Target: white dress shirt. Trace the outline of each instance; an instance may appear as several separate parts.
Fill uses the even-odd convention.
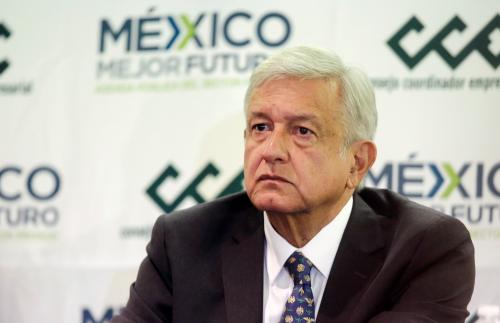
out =
[[[352,209],[352,196],[338,215],[319,232],[303,247],[298,249],[290,244],[282,237],[278,234],[269,222],[268,215],[264,211],[264,229],[266,241],[264,254],[263,319],[263,323],[278,323],[285,308],[285,304],[293,289],[293,281],[288,272],[284,266],[285,262],[292,253],[297,250],[301,251],[314,265],[311,271],[311,283],[315,304],[315,317],[316,317],[321,303],[327,280],[331,271],[334,260],[343,234]]]

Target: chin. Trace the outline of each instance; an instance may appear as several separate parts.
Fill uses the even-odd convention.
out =
[[[250,197],[252,202],[256,208],[262,211],[280,213],[297,213],[304,208],[296,205],[289,199],[283,199],[282,196],[276,196],[275,194],[271,195],[266,195],[256,194]]]

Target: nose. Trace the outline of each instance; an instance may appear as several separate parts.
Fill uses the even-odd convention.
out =
[[[288,137],[285,131],[275,128],[267,139],[264,144],[264,148],[262,156],[265,161],[269,163],[282,163],[287,161],[289,157],[288,144]]]

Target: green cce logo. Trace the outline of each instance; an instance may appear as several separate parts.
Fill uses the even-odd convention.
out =
[[[7,39],[10,37],[11,33],[5,24],[0,22],[0,39],[3,38]],[[7,59],[2,59],[4,60],[0,60],[0,75],[9,67],[9,63]]]
[[[165,201],[158,193],[159,187],[166,181],[176,179],[179,175],[179,171],[172,165],[168,165],[167,167],[154,182],[150,185],[146,191],[147,194],[164,212],[169,213],[173,211],[187,198],[193,198],[198,204],[207,201],[198,191],[198,187],[208,176],[217,177],[220,173],[219,169],[213,164],[209,162],[180,194],[170,203]],[[243,171],[240,171],[236,177],[216,196],[219,197],[238,192],[243,190]]]
[[[489,48],[491,41],[490,36],[495,30],[500,29],[500,15],[496,14],[463,49],[454,56],[447,50],[443,44],[444,40],[455,30],[462,32],[468,27],[459,16],[454,16],[429,42],[414,55],[410,56],[406,50],[401,45],[402,40],[412,31],[421,32],[424,26],[418,18],[414,16],[399,29],[387,42],[389,46],[408,67],[412,69],[418,64],[430,53],[434,51],[453,69],[459,66],[473,51],[477,51],[495,70],[500,64],[500,53],[495,55]]]

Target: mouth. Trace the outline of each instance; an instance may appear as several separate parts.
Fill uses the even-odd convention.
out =
[[[276,181],[289,183],[289,181],[284,178],[280,176],[274,175],[265,174],[258,177],[257,181]]]

